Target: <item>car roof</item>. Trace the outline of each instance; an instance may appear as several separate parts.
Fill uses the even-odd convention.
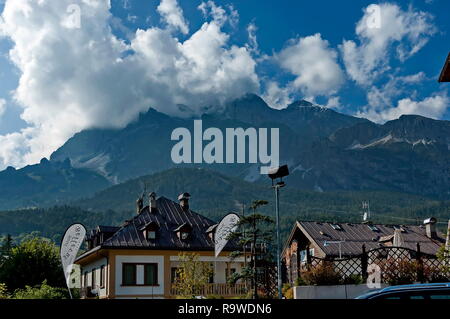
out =
[[[449,288],[450,290],[450,283],[426,283],[422,284],[412,284],[404,285],[392,286],[376,290],[365,294],[358,297],[358,299],[362,299],[384,293],[391,292],[397,292],[410,290],[414,290],[414,291],[431,289],[436,288]]]
[[[414,284],[404,285],[392,286],[384,288],[378,291],[379,292],[388,292],[405,290],[412,289],[419,289],[440,288],[450,288],[450,283],[426,283],[422,284]]]

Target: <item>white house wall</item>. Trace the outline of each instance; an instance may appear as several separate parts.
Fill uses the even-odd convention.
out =
[[[92,270],[95,269],[95,276],[96,280],[95,287],[100,289],[99,290],[99,297],[104,297],[108,294],[106,289],[107,285],[107,258],[102,258],[94,262],[83,266],[82,270],[81,283],[83,288],[85,288],[83,285],[83,276],[87,271],[87,286],[92,287],[93,287],[92,278]],[[104,288],[99,288],[100,282],[100,275],[101,271],[100,270],[101,266],[105,266],[104,277]]]

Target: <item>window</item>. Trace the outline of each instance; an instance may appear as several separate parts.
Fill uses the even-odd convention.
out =
[[[226,280],[228,281],[229,278],[235,273],[236,273],[236,269],[234,268],[226,268]]]
[[[125,263],[123,264],[122,279],[122,285],[136,285],[136,265],[134,264],[129,264]]]
[[[171,270],[171,283],[175,283],[176,280],[178,276],[178,268],[176,267],[172,267]]]
[[[210,274],[209,279],[209,283],[211,283],[209,284],[214,283],[214,271],[211,271]],[[214,269],[214,265],[212,262],[210,265],[210,269]]]
[[[158,285],[158,281],[157,264],[153,263],[151,264],[144,264],[144,285],[150,286],[154,286]]]
[[[375,232],[379,232],[380,231],[375,225],[371,225],[369,224],[368,226],[370,230],[371,230]]]
[[[189,236],[189,233],[187,232],[181,232],[181,239],[183,240],[187,240]]]
[[[96,270],[95,267],[92,271],[92,278],[91,287],[94,288],[96,287]]]
[[[302,263],[306,263],[307,261],[307,251],[305,250],[301,250],[300,253],[300,262]],[[310,256],[314,256],[314,248],[310,248],[312,249],[309,249]]]
[[[88,285],[88,273],[86,272],[84,272],[83,281],[83,286],[85,289]]]
[[[331,224],[331,226],[334,230],[338,230],[341,231],[342,229],[342,227],[338,224]]]
[[[155,240],[156,238],[156,231],[154,230],[147,230],[146,235],[147,233],[147,240]]]
[[[103,264],[100,269],[100,287],[103,288],[105,287],[105,267]]]

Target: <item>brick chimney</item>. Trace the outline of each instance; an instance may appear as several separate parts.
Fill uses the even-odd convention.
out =
[[[190,194],[188,193],[183,193],[179,195],[178,198],[180,205],[185,211],[189,209],[189,204]]]
[[[155,192],[151,192],[149,195],[149,209],[150,213],[156,213],[157,211],[156,193]]]
[[[428,237],[432,239],[433,239],[437,238],[436,225],[437,220],[433,217],[427,219],[423,222],[425,226],[427,238]]]

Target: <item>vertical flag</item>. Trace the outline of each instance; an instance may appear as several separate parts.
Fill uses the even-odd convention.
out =
[[[80,248],[86,235],[86,231],[85,227],[81,224],[72,224],[66,231],[61,242],[60,255],[66,281],[67,286],[71,296],[70,290],[69,281],[75,259]]]
[[[223,249],[228,242],[227,238],[229,234],[233,232],[237,229],[240,218],[237,214],[232,213],[225,216],[219,224],[216,229],[215,236],[215,257],[217,257]]]

